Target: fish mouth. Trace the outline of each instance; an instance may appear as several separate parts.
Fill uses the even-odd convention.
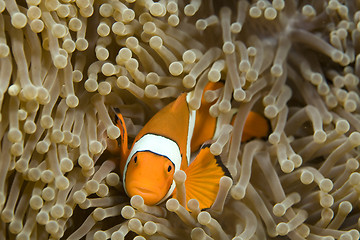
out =
[[[152,197],[152,198],[157,196],[158,194],[155,192],[146,188],[140,187],[133,187],[130,192],[130,193],[132,196],[137,195],[139,195],[143,197],[148,196],[148,197]]]
[[[132,190],[134,191],[143,193],[148,194],[156,194],[154,192],[148,189],[140,187],[136,187]]]
[[[141,196],[144,199],[144,203],[148,205],[154,205],[158,203],[161,199],[161,198],[158,193],[143,187],[132,187],[130,191],[128,192],[130,197],[137,195]]]

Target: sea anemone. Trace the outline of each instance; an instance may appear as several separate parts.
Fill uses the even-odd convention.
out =
[[[35,239],[178,239],[285,239],[311,239],[315,240],[360,239],[360,174],[359,170],[360,114],[359,80],[360,72],[360,2],[340,0],[231,0],[227,1],[175,0],[28,0],[24,1],[0,0],[0,239],[30,240]],[[112,108],[118,108],[124,117],[131,141],[154,114],[179,96],[183,92],[190,92],[189,107],[195,110],[201,106],[201,98],[214,103],[209,110],[211,115],[218,118],[218,134],[212,139],[211,152],[220,156],[232,177],[221,177],[216,200],[210,209],[200,209],[198,200],[184,201],[186,174],[181,171],[175,173],[179,199],[172,198],[157,206],[146,206],[141,196],[126,197],[119,175],[119,157],[108,153],[112,143],[121,135],[114,122]],[[243,128],[249,111],[257,111],[269,120],[271,131],[266,139],[255,139],[242,143]],[[203,91],[207,83],[223,81],[224,86],[216,90]],[[235,112],[234,125],[227,124]]]

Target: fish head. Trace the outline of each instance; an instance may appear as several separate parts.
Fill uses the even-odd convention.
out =
[[[174,165],[167,157],[159,155],[149,151],[142,152],[138,152],[132,156],[131,160],[129,161],[125,175],[125,189],[130,198],[135,195],[140,195],[144,199],[144,203],[148,205],[154,205],[158,203],[165,197],[169,190],[173,181],[173,177],[175,169]]]

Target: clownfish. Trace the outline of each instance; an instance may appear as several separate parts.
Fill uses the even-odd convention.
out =
[[[184,170],[187,176],[185,183],[186,195],[186,202],[193,198],[199,201],[201,209],[209,208],[215,200],[218,191],[220,178],[224,176],[231,177],[229,172],[222,162],[219,156],[214,156],[210,151],[210,144],[202,144],[212,139],[217,130],[217,119],[209,115],[209,107],[214,103],[207,103],[202,97],[200,110],[191,110],[188,104],[190,94],[184,92],[174,101],[162,109],[149,120],[135,138],[131,148],[128,148],[127,132],[124,120],[120,112],[116,110],[115,121],[121,133],[120,139],[118,140],[120,155],[120,171],[125,192],[130,197],[138,194],[144,199],[144,203],[148,205],[156,205],[167,199],[174,194],[176,186],[172,176],[178,170]],[[263,137],[267,135],[269,129],[267,120],[259,114],[251,112],[246,121],[242,141],[245,141],[253,137]],[[204,90],[220,88],[217,84],[209,83]],[[197,156],[191,162],[191,153],[198,152]]]

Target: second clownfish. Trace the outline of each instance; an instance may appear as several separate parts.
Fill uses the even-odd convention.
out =
[[[117,110],[116,123],[121,132],[120,144],[120,169],[125,191],[129,197],[139,194],[147,205],[157,205],[173,195],[176,186],[172,176],[178,170],[184,170],[187,176],[185,183],[186,195],[186,202],[193,198],[198,200],[202,209],[211,207],[216,197],[218,191],[220,178],[224,176],[230,176],[228,169],[224,166],[219,156],[214,156],[210,151],[210,145],[202,143],[212,139],[217,130],[217,119],[209,115],[209,108],[212,103],[207,103],[203,98],[200,109],[196,111],[190,109],[187,102],[188,93],[183,93],[176,100],[165,107],[152,117],[137,135],[130,149],[128,147],[127,130],[122,116]],[[263,137],[267,135],[269,127],[267,121],[257,113],[251,112],[247,118],[243,132],[242,142],[254,137]],[[206,90],[218,88],[216,84],[207,84]],[[190,159],[191,153],[199,151],[193,162]]]

